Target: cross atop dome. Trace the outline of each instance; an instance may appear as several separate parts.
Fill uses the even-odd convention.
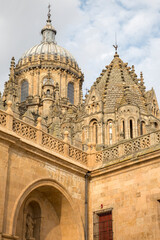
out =
[[[48,16],[47,14],[48,17],[47,22],[50,23],[51,23],[51,5],[49,3],[48,8]]]

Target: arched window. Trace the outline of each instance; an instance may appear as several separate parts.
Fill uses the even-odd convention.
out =
[[[71,82],[68,83],[67,95],[68,99],[69,99],[70,103],[74,104],[74,84]]]
[[[122,129],[123,137],[125,140],[125,121],[123,119],[122,124]]]
[[[46,94],[49,95],[50,95],[50,89],[47,89]]]
[[[130,138],[133,138],[133,121],[131,119],[129,123],[130,125]]]
[[[25,101],[28,96],[28,81],[24,80],[23,82],[22,80],[21,87],[21,102]]]
[[[90,140],[92,143],[96,143],[97,145],[98,141],[98,125],[97,120],[92,120],[90,124]]]
[[[112,144],[113,138],[113,133],[112,126],[112,122],[109,122],[109,144]]]

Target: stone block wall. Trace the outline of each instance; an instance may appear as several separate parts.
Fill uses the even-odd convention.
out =
[[[95,239],[93,237],[93,213],[97,211],[107,211],[108,209],[112,209],[113,225],[113,240],[159,240],[160,232],[160,201],[160,180],[159,176],[160,168],[160,158],[153,160],[151,163],[150,161],[143,163],[136,163],[135,165],[127,167],[127,163],[125,168],[115,169],[114,166],[106,168],[106,172],[101,170],[99,172],[99,176],[96,175],[96,171],[92,173],[92,178],[90,184],[90,192],[89,221],[89,240]]]

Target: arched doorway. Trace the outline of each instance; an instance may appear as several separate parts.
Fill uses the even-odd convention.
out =
[[[58,183],[54,182],[46,182],[46,184],[39,184],[35,187],[31,186],[31,190],[27,189],[21,197],[17,206],[14,218],[13,234],[17,236],[22,240],[54,240],[52,239],[60,240],[75,239],[84,240],[84,233],[81,221],[81,218],[78,219],[77,213],[74,209],[74,203],[72,206],[72,200],[68,194]]]

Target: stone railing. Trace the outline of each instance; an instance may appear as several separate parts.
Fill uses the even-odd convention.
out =
[[[123,140],[123,142],[118,143],[113,146],[109,147],[102,151],[102,155],[103,163],[107,163],[115,161],[115,160],[128,155],[133,154],[149,148],[160,143],[160,130],[157,130],[157,131],[147,134],[138,137],[133,139],[127,140]]]
[[[9,100],[8,105],[8,107],[7,111],[4,111],[0,110],[0,127],[4,127],[11,131],[12,131],[17,135],[21,137],[31,141],[31,142],[36,143],[46,148],[54,151],[72,159],[72,160],[77,161],[83,164],[83,165],[87,165],[87,153],[69,144],[68,132],[65,132],[64,137],[64,141],[58,139],[49,134],[48,134],[42,130],[41,120],[40,116],[38,119],[38,123],[36,127],[30,125],[21,120],[14,117],[13,114],[11,107],[12,104]]]
[[[0,126],[6,128],[21,137],[29,140],[42,146],[46,148],[54,151],[82,164],[93,168],[107,163],[111,164],[116,162],[120,159],[125,157],[125,156],[133,154],[149,148],[159,143],[160,143],[160,130],[132,139],[128,140],[124,140],[101,151],[96,151],[96,147],[95,144],[89,143],[87,153],[73,146],[69,142],[69,135],[67,131],[64,134],[64,139],[63,141],[52,136],[52,135],[48,134],[42,130],[41,117],[38,118],[38,123],[36,127],[30,125],[21,120],[14,117],[11,107],[12,104],[9,100],[7,110],[5,111],[0,110]]]
[[[14,133],[15,132],[18,135],[30,140],[34,141],[35,143],[37,140],[37,129],[35,127],[28,125],[30,124],[25,123],[22,121],[18,119],[13,118],[13,125],[12,129]]]
[[[0,125],[4,127],[6,127],[6,113],[2,112],[0,112]]]
[[[76,159],[80,162],[84,162],[82,163],[87,164],[87,153],[81,151],[81,150],[70,145],[69,146],[69,157],[74,158],[72,159]]]

